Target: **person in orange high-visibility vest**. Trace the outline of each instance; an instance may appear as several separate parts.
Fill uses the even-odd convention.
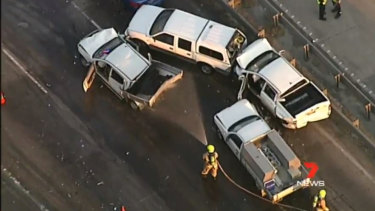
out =
[[[207,174],[210,172],[215,181],[216,179],[218,168],[218,158],[219,156],[217,152],[215,152],[215,147],[212,145],[208,145],[207,148],[207,153],[206,151],[203,155],[204,164],[204,168],[202,172],[201,173],[204,178],[206,178]]]

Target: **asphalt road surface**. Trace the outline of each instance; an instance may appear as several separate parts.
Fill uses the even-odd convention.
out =
[[[76,50],[77,42],[98,25],[104,28],[114,26],[120,33],[124,31],[131,17],[120,1],[99,0],[55,1],[44,0],[36,1],[27,0],[19,1],[3,0],[2,5],[2,88],[7,98],[7,104],[1,108],[2,192],[2,210],[118,210],[124,205],[129,210],[282,210],[277,207],[249,196],[237,189],[220,174],[217,182],[202,180],[200,173],[202,166],[201,156],[205,149],[203,142],[214,143],[220,155],[220,162],[229,174],[242,185],[253,191],[257,191],[254,181],[232,154],[227,146],[216,138],[211,124],[214,113],[234,103],[239,85],[235,80],[216,74],[209,76],[201,75],[196,66],[155,52],[152,56],[185,70],[183,79],[163,95],[154,108],[135,113],[127,104],[120,101],[97,80],[88,94],[83,92],[82,83],[86,70],[79,63]],[[330,119],[312,124],[299,131],[283,130],[277,122],[270,121],[277,128],[303,161],[316,161],[319,165],[318,178],[325,180],[328,191],[328,203],[343,210],[371,210],[374,206],[375,191],[370,188],[375,184],[374,151],[360,145],[359,137],[334,113]],[[176,7],[230,25],[242,27],[234,18],[213,1],[209,0],[204,2],[186,1],[166,1],[166,7]],[[317,190],[313,188],[299,191],[282,201],[306,209],[310,209],[312,196]]]

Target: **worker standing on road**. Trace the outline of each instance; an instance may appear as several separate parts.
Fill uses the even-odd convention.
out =
[[[337,12],[335,16],[336,19],[340,17],[342,13],[341,12],[341,0],[332,0],[332,3],[334,7],[331,11],[333,12]]]
[[[203,155],[203,159],[205,163],[204,166],[204,168],[201,174],[205,179],[209,172],[210,172],[215,181],[216,179],[218,167],[218,157],[219,157],[217,152],[215,152],[215,147],[212,145],[208,145],[207,148],[207,153],[206,151]]]
[[[325,6],[327,2],[327,0],[317,0],[317,2],[319,6],[319,18],[320,20],[324,20],[325,22],[326,18],[324,17],[325,15]]]
[[[313,206],[314,210],[315,211],[329,211],[329,209],[326,205],[326,199],[325,201],[326,194],[326,190],[322,189],[323,190],[320,190],[319,194],[314,196]]]

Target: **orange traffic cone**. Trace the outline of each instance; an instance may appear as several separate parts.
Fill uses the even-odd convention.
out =
[[[121,211],[126,211],[125,207],[123,205]]]
[[[4,105],[6,102],[6,100],[4,96],[3,92],[1,92],[1,105]]]

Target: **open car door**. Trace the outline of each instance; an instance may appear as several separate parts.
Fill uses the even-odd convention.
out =
[[[95,68],[93,63],[90,67],[90,68],[83,82],[83,88],[86,93],[87,91],[91,86],[95,78]]]

